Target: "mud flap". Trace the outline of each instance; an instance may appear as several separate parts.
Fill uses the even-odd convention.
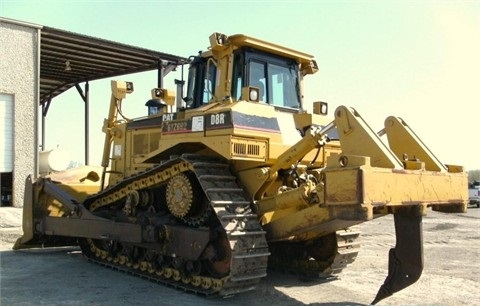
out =
[[[389,256],[388,275],[384,283],[380,288],[375,298],[371,304],[373,305],[385,298],[390,296],[394,293],[403,289],[414,283],[420,278],[423,268],[423,245],[422,222],[422,216],[415,206],[410,208],[406,208],[394,214],[394,218],[396,237],[396,243],[395,248],[390,249]]]

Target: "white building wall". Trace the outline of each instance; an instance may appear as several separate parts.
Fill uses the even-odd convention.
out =
[[[13,206],[18,207],[23,206],[23,196],[25,180],[29,174],[36,175],[37,169],[37,154],[38,148],[36,115],[38,99],[38,60],[39,26],[14,21],[6,19],[0,19],[0,94],[13,95],[13,130],[14,134],[13,145],[14,156],[13,161],[13,196],[12,200]],[[8,150],[8,148],[0,148],[0,150]]]

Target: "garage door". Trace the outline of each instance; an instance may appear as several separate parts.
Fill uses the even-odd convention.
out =
[[[13,96],[11,95],[0,94],[0,172],[13,172]]]

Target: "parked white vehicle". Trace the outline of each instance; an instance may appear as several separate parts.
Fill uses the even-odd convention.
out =
[[[469,204],[472,205],[476,205],[478,209],[479,207],[480,209],[480,181],[473,181],[469,183]]]

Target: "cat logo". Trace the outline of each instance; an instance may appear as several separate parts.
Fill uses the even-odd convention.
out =
[[[162,120],[165,121],[170,121],[174,119],[174,114],[165,114],[162,116]]]

